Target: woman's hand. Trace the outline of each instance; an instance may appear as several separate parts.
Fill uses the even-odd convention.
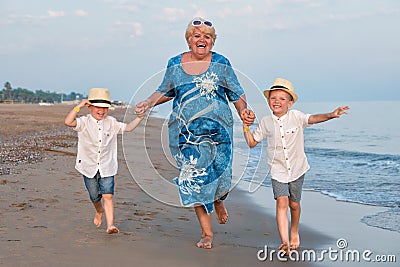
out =
[[[144,116],[147,110],[153,107],[166,102],[174,98],[170,97],[166,97],[162,95],[162,94],[158,92],[154,92],[150,97],[145,100],[138,103],[135,107],[135,113],[136,113],[138,117]]]
[[[245,125],[249,126],[253,124],[256,117],[254,112],[251,110],[249,110],[246,108],[242,110],[240,114],[241,119]]]
[[[253,111],[248,109],[247,108],[246,98],[244,94],[234,103],[234,105],[243,123],[249,126],[253,124],[256,116],[255,115]]]
[[[135,109],[135,113],[136,113],[138,117],[143,117],[145,113],[148,109],[150,106],[148,101],[146,100],[144,101],[142,101],[137,104],[136,103]]]

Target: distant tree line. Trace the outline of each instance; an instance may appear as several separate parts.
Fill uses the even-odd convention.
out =
[[[27,89],[18,87],[13,89],[10,82],[6,82],[3,89],[0,92],[0,103],[10,102],[13,103],[60,103],[64,101],[81,100],[79,99],[88,98],[82,94],[73,92],[69,93],[69,94],[37,90],[34,92]]]

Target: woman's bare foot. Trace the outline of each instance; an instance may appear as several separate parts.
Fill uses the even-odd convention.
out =
[[[201,240],[195,245],[199,248],[210,249],[212,248],[212,237],[208,236],[204,236],[206,237],[202,237]]]
[[[226,224],[226,223],[228,220],[228,213],[222,201],[215,201],[214,204],[215,211],[216,217],[219,223],[222,224]]]
[[[300,240],[298,232],[294,233],[291,233],[290,238],[290,249],[295,250],[299,247],[300,243]]]
[[[113,225],[111,226],[107,229],[107,233],[110,234],[119,233],[119,229]]]
[[[102,221],[103,211],[99,212],[96,212],[93,222],[96,226],[96,227],[100,227],[102,223]]]

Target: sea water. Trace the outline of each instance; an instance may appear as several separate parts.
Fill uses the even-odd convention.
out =
[[[323,123],[317,124],[305,129],[305,150],[311,169],[306,173],[303,189],[317,191],[335,198],[339,201],[344,201],[386,207],[387,210],[378,214],[368,215],[361,219],[365,224],[385,229],[400,232],[400,110],[400,101],[381,101],[383,102],[319,103],[296,103],[292,108],[310,114],[327,113],[342,105],[349,105],[350,109],[347,115]],[[242,124],[239,118],[235,114],[234,139],[234,153],[238,153],[247,158],[241,178],[263,186],[271,186],[266,155],[266,141],[260,142],[256,147],[249,149],[243,137]],[[256,111],[258,119],[271,113],[266,103],[260,103],[250,107]],[[153,115],[160,118],[167,119],[171,108],[169,103],[156,108]],[[251,128],[253,131],[257,124],[257,120]],[[233,114],[237,112],[232,108]]]
[[[306,173],[303,189],[317,191],[335,198],[339,201],[345,201],[387,207],[387,210],[378,214],[368,215],[361,219],[365,224],[385,229],[400,232],[400,130],[399,109],[400,101],[382,102],[323,103],[297,103],[292,107],[309,114],[327,113],[344,104],[349,105],[350,109],[347,114],[338,119],[314,125],[305,129],[305,150],[311,169]],[[235,145],[237,153],[248,155],[249,161],[243,179],[262,182],[262,186],[270,186],[270,179],[266,165],[266,141],[259,143],[255,148],[249,149],[242,137],[240,120],[235,127]],[[266,110],[263,115],[270,113]],[[262,106],[267,109],[266,105]]]

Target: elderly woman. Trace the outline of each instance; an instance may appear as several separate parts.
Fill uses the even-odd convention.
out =
[[[217,53],[211,51],[216,39],[215,29],[212,23],[202,18],[194,18],[187,26],[185,37],[190,51],[177,55],[169,60],[164,78],[158,89],[147,99],[137,104],[135,110],[138,115],[142,115],[150,108],[173,99],[173,108],[169,121],[169,134],[170,150],[176,161],[180,172],[180,176],[174,179],[179,189],[180,198],[183,205],[195,207],[195,211],[202,229],[202,237],[196,246],[200,248],[211,248],[213,235],[211,214],[214,209],[219,223],[226,224],[229,215],[222,202],[226,197],[230,189],[232,174],[233,130],[233,118],[229,104],[229,100],[233,103],[242,121],[248,125],[252,123],[255,117],[253,112],[247,109],[246,97],[228,59]]]

